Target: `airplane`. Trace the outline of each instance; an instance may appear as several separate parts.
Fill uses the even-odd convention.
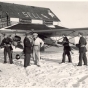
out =
[[[4,33],[15,34],[15,35],[14,39],[15,37],[14,41],[17,42],[17,45],[14,45],[18,47],[20,45],[18,44],[23,43],[19,41],[21,41],[21,37],[25,35],[25,33],[29,33],[29,35],[32,35],[34,33],[38,33],[39,36],[42,40],[43,38],[43,40],[45,44],[44,48],[47,48],[51,46],[56,46],[57,48],[56,43],[56,42],[61,45],[62,45],[62,42],[59,41],[63,38],[57,39],[59,40],[55,39],[52,39],[52,37],[62,36],[64,34],[68,35],[66,36],[71,36],[71,38],[69,38],[69,40],[79,35],[77,34],[80,32],[84,33],[85,37],[86,36],[88,35],[88,28],[74,28],[68,29],[70,28],[63,28],[65,27],[58,29],[52,29],[48,28],[45,24],[44,26],[47,28],[43,30],[38,30],[34,29],[28,30],[29,29],[25,30],[24,30],[26,26],[27,25],[23,24],[22,23],[23,27],[21,29],[17,30],[19,27],[19,25],[22,25],[20,24],[18,24],[13,26],[8,27],[4,30],[0,30],[0,33]],[[19,48],[23,49],[23,47],[19,47]],[[75,44],[70,42],[69,42],[71,44]],[[72,46],[75,50],[76,48]],[[36,25],[34,24],[33,24],[31,25]],[[59,25],[58,27],[60,27]],[[16,28],[17,26],[17,29]]]

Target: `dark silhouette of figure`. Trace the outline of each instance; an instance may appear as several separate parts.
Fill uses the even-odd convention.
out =
[[[62,63],[65,63],[65,58],[67,54],[68,57],[68,62],[72,63],[70,62],[72,62],[70,51],[71,51],[71,47],[69,45],[69,41],[65,34],[63,34],[63,39],[62,43],[64,47],[63,50],[63,56]]]
[[[78,34],[80,38],[79,40],[79,44],[76,44],[76,45],[79,49],[79,62],[77,66],[82,66],[82,61],[83,59],[84,65],[87,65],[87,61],[86,52],[87,52],[86,45],[87,44],[86,40],[83,36],[83,33],[79,32]]]
[[[10,35],[7,35],[7,37],[4,33],[4,39],[2,40],[1,47],[5,48],[4,49],[4,63],[7,63],[7,57],[6,59],[8,53],[10,64],[14,63],[13,62],[12,57],[12,51],[13,49],[11,45],[12,43],[12,38],[11,40]]]
[[[26,32],[24,40],[24,51],[23,51],[25,56],[24,61],[24,67],[30,66],[30,61],[32,50],[32,43],[30,42],[28,34]]]

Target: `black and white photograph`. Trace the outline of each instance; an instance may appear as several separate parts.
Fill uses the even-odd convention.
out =
[[[61,0],[0,0],[0,88],[88,88],[88,1],[84,0],[84,1],[80,0],[76,1],[74,0],[70,1],[65,0],[59,1]]]

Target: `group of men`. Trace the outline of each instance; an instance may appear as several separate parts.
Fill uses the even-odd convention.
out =
[[[79,42],[78,44],[74,44],[79,50],[79,61],[77,66],[82,66],[82,61],[83,59],[84,65],[87,65],[87,61],[86,52],[87,52],[86,45],[87,44],[86,40],[83,36],[83,33],[79,32],[78,35],[80,37]],[[67,54],[68,58],[68,62],[71,63],[72,63],[71,53],[70,55],[70,53],[72,49],[71,48],[69,45],[69,43],[70,43],[68,38],[67,38],[65,34],[63,34],[63,42],[62,43],[64,47],[63,50],[63,54],[62,63],[65,63],[65,57]]]
[[[30,33],[26,33],[25,36],[24,41],[23,39],[24,47],[23,52],[25,57],[24,60],[24,67],[30,66],[30,61],[31,55],[32,55],[34,62],[34,64],[38,66],[39,68],[40,66],[40,62],[39,64],[40,60],[40,49],[44,44],[43,40],[39,38],[37,33],[33,33],[32,38],[32,42],[29,34]],[[10,64],[13,64],[13,60],[12,55],[13,50],[12,45],[13,41],[10,37],[10,35],[4,35],[4,39],[2,40],[1,47],[5,48],[4,49],[4,63],[7,63],[7,57],[6,59],[7,55],[8,53]]]
[[[25,55],[24,62],[24,67],[30,66],[30,63],[31,53],[34,61],[34,64],[38,66],[39,68],[40,66],[40,48],[43,47],[44,43],[42,39],[39,38],[37,33],[34,33],[33,35],[32,42],[30,39],[29,33],[28,35],[27,33],[24,39],[24,50],[23,51]]]
[[[31,39],[29,34],[27,32],[25,35],[24,41],[23,39],[24,47],[23,52],[25,57],[24,60],[24,67],[27,68],[25,67],[30,66],[30,61],[31,55],[32,55],[34,62],[34,64],[38,66],[39,68],[40,66],[40,48],[43,47],[44,43],[42,39],[39,38],[37,33],[33,33],[32,38],[33,39]],[[86,52],[87,52],[86,45],[87,44],[86,40],[83,36],[83,33],[78,33],[78,34],[80,38],[79,40],[79,44],[76,44],[76,48],[77,46],[79,50],[79,62],[77,66],[82,66],[82,60],[84,61],[84,65],[87,65],[87,61]],[[4,50],[4,63],[7,63],[7,61],[6,57],[8,53],[10,64],[13,64],[12,51],[13,49],[11,45],[12,43],[12,38],[11,40],[10,36],[5,37],[4,35],[4,39],[2,40],[1,47],[3,44]],[[65,63],[65,57],[67,54],[68,58],[68,62],[71,63],[72,63],[72,60],[70,52],[71,52],[71,48],[69,44],[70,43],[68,38],[67,38],[65,34],[63,34],[63,39],[62,44],[64,48],[63,47],[62,63]],[[57,42],[56,45],[58,45]]]

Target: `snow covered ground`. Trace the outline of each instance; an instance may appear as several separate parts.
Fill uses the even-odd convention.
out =
[[[3,64],[3,53],[1,50],[0,57],[0,71],[1,69],[0,74],[0,88],[4,87],[8,88],[8,87],[12,88],[14,87],[18,88],[16,87],[25,88],[88,88],[88,66],[84,66],[84,65],[80,67],[78,65],[77,67],[78,59],[78,51],[72,51],[75,53],[70,55],[72,55],[72,59],[73,63],[68,63],[68,59],[66,57],[66,63],[61,64],[62,56],[62,49],[58,48],[59,49],[55,48],[52,47],[44,53],[41,53],[41,67],[37,67],[33,62],[31,58],[31,66],[28,66],[25,70],[23,66],[24,64],[23,57],[20,58],[22,59],[16,60],[14,56],[13,62],[14,60],[14,64],[9,64],[9,59],[7,64]],[[52,52],[48,51],[51,50]],[[87,55],[88,57],[88,52]]]

